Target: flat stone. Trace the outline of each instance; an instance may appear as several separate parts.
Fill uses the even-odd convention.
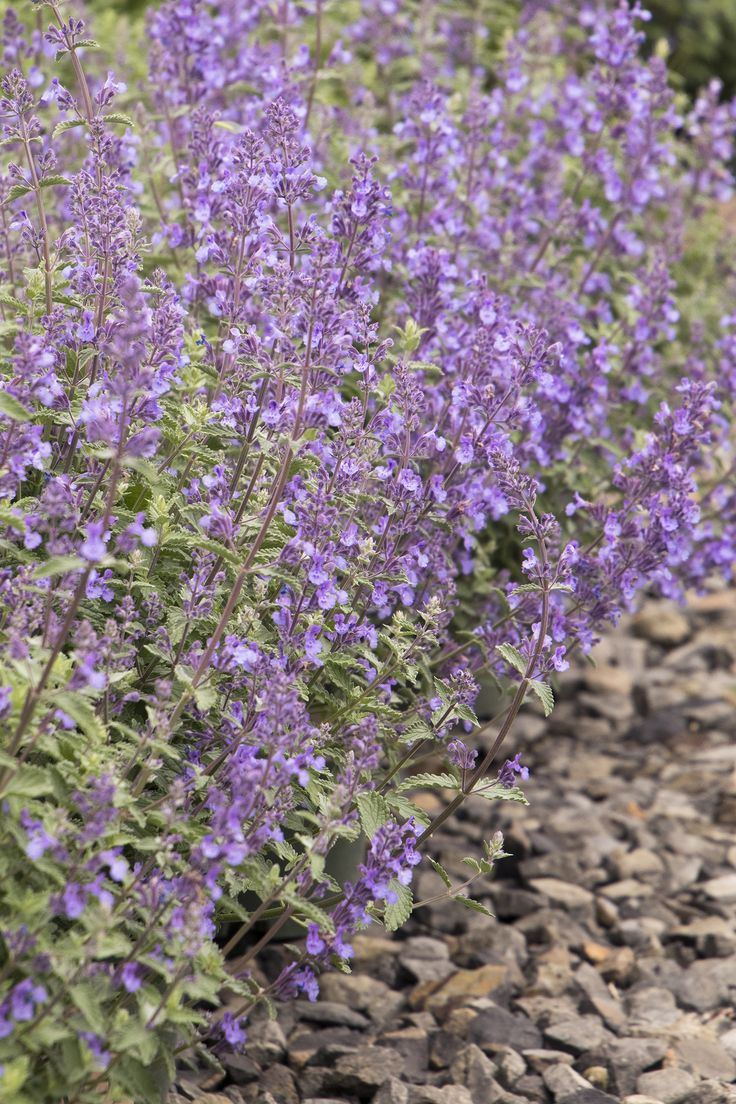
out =
[[[508,967],[504,965],[488,964],[473,970],[459,970],[441,983],[430,982],[422,983],[412,991],[409,1000],[412,1008],[423,1008],[434,1013],[440,1013],[453,1004],[464,1003],[473,998],[486,996],[504,984],[508,977]]]
[[[221,1061],[224,1068],[232,1081],[236,1084],[247,1084],[258,1080],[262,1069],[255,1060],[239,1052],[231,1052],[223,1055]]]
[[[501,1046],[511,1046],[520,1051],[529,1048],[542,1048],[542,1036],[537,1026],[524,1016],[514,1015],[504,1009],[495,1006],[480,1012],[467,1024],[466,1037],[469,1042],[474,1042],[483,1049],[492,1049]]]
[[[623,698],[629,697],[633,688],[633,679],[630,673],[621,667],[608,664],[601,664],[595,667],[587,667],[583,676],[584,683],[588,690],[596,694],[613,695]]]
[[[554,878],[543,877],[530,880],[530,885],[537,892],[543,894],[552,900],[568,908],[581,908],[592,904],[594,897],[593,893],[581,886]]]
[[[298,1032],[290,1037],[288,1049],[289,1064],[298,1069],[310,1065],[330,1065],[339,1057],[357,1051],[364,1042],[364,1035],[347,1029],[336,1028],[310,1032]]]
[[[613,860],[616,873],[619,879],[625,879],[631,877],[637,878],[643,875],[660,874],[664,871],[664,864],[662,860],[655,852],[643,847],[637,847],[628,852],[615,856]]]
[[[725,875],[711,879],[701,884],[700,887],[707,896],[714,900],[725,902],[729,902],[736,901],[736,873]]]
[[[597,1017],[590,1015],[585,1015],[551,1024],[544,1029],[544,1035],[547,1040],[577,1054],[596,1049],[612,1038],[610,1034],[603,1026]]]
[[[702,959],[693,963],[682,973],[673,986],[680,1003],[701,1012],[708,1012],[718,1007],[732,1005],[736,996],[736,954],[725,958]]]
[[[566,1099],[566,1104],[619,1104],[619,1100],[604,1091],[595,1087],[591,1087],[580,1091]]]
[[[690,626],[686,617],[675,608],[661,603],[648,603],[632,620],[632,629],[635,634],[654,643],[660,644],[666,647],[674,647],[688,639],[690,635]]]
[[[546,1069],[561,1064],[572,1064],[574,1060],[573,1055],[567,1052],[553,1049],[537,1048],[530,1048],[522,1051],[522,1056],[530,1068],[537,1073],[543,1073]]]
[[[652,886],[646,883],[641,882],[633,878],[626,878],[605,886],[605,892],[608,897],[617,900],[628,898],[644,898],[652,895],[654,891]]]
[[[689,1101],[692,1093],[697,1084],[696,1078],[685,1070],[669,1067],[641,1074],[637,1080],[637,1092],[655,1097],[664,1104],[678,1104]]]
[[[277,1020],[262,1020],[254,1023],[248,1029],[248,1039],[244,1048],[244,1053],[264,1067],[280,1060],[286,1054],[286,1039],[283,1029]]]
[[[681,1015],[671,990],[652,986],[639,989],[631,993],[628,999],[630,1033],[637,1035],[647,1035],[661,1029],[669,1027],[677,1021]]]
[[[320,979],[321,991],[325,1000],[346,1004],[351,1008],[366,1012],[374,1022],[383,1023],[397,1013],[406,1002],[403,994],[392,991],[386,983],[366,975],[358,973],[348,975],[340,973],[327,973]]]
[[[410,1085],[408,1089],[408,1104],[475,1104],[470,1092],[464,1087],[456,1085],[448,1085],[443,1087]]]
[[[720,1041],[701,1037],[683,1039],[675,1044],[675,1051],[681,1064],[693,1073],[705,1078],[712,1078],[730,1082],[736,1079],[736,1061],[726,1050]]]

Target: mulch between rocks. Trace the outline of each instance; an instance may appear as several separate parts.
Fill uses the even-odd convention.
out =
[[[521,750],[533,773],[525,787],[530,807],[470,802],[434,843],[434,853],[458,883],[469,876],[461,858],[479,853],[482,840],[501,827],[513,857],[499,864],[493,878],[473,885],[495,919],[446,901],[426,906],[392,939],[376,928],[356,938],[354,973],[325,975],[317,1003],[299,1001],[280,1009],[278,1019],[252,1022],[244,1054],[224,1058],[225,1073],[183,1070],[169,1104],[520,1104],[729,1104],[736,1099],[736,591],[718,591],[693,600],[686,612],[659,601],[608,635],[595,651],[596,666],[582,666],[562,676],[557,707],[547,722],[531,711],[519,719],[513,751]],[[436,875],[422,869],[415,889],[420,900],[442,891]],[[275,946],[263,960],[263,971],[276,969],[283,951]]]

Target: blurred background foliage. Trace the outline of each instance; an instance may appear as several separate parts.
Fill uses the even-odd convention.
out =
[[[644,0],[644,6],[652,13],[652,20],[645,26],[650,49],[665,53],[676,84],[691,96],[714,76],[723,81],[725,97],[736,95],[736,0]],[[89,5],[99,17],[102,12],[113,24],[122,12],[134,16],[142,16],[146,9],[156,5],[150,0],[90,0]],[[522,7],[526,0],[517,0]],[[547,0],[553,4],[561,0]]]

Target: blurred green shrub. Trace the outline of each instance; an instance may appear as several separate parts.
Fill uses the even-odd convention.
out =
[[[683,89],[692,96],[697,89],[715,76],[724,83],[724,95],[736,95],[736,0],[644,0],[644,5],[652,14],[652,20],[647,27],[647,34],[653,49],[664,40],[669,47],[668,62],[671,71],[681,77]]]

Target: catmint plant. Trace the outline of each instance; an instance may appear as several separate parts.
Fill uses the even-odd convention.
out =
[[[437,896],[415,902],[411,881],[434,833],[467,799],[523,802],[524,749],[513,747],[513,724],[522,707],[551,712],[555,677],[647,590],[678,598],[714,573],[731,578],[736,524],[732,414],[736,317],[728,300],[732,276],[718,205],[730,196],[735,110],[712,85],[690,106],[672,93],[661,58],[644,58],[639,4],[248,3],[166,0],[128,33],[142,47],[121,58],[70,6],[31,1],[4,16],[0,116],[0,599],[0,1097],[9,1104],[163,1100],[178,1061],[242,1046],[255,1005],[318,994],[321,970],[350,967],[354,933],[371,924],[397,930],[419,906],[444,898],[484,911],[469,894],[505,855],[499,832],[468,863],[472,876],[457,886],[436,861]],[[297,926],[286,967],[269,983],[253,967],[264,945]],[[349,879],[336,881],[330,857],[337,843],[362,839],[362,859]],[[444,810],[431,820],[413,797],[423,787],[440,791]],[[491,683],[499,713],[480,722],[473,708]]]

